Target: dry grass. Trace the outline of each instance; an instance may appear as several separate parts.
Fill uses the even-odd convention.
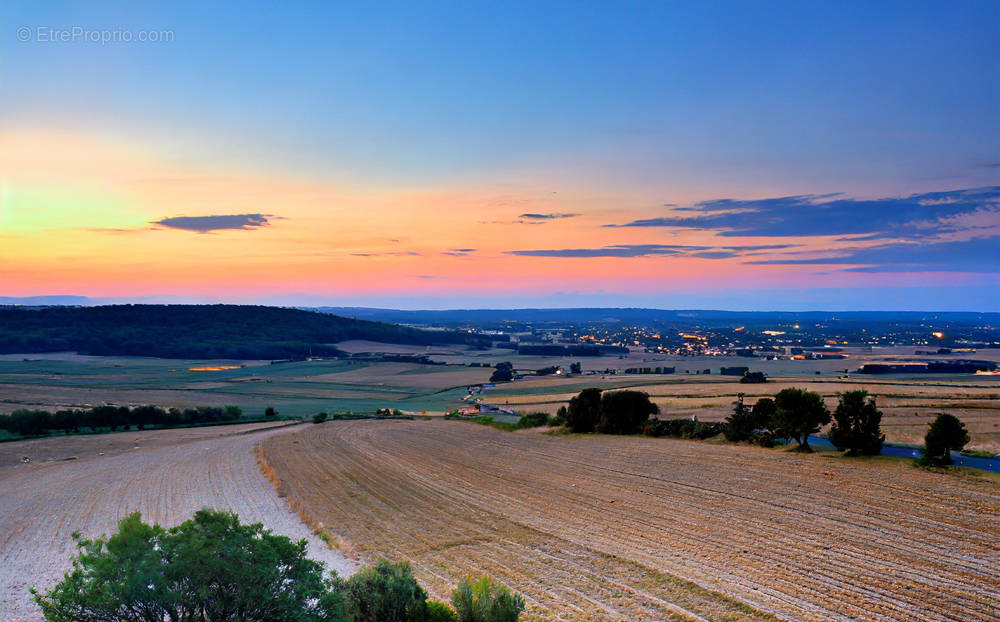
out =
[[[380,556],[412,560],[430,591],[440,598],[466,573],[488,572],[526,595],[534,618],[659,620],[685,616],[709,619],[753,619],[763,610],[786,619],[996,620],[1000,614],[1000,493],[994,481],[924,471],[894,460],[855,461],[756,448],[659,439],[505,433],[486,427],[439,421],[358,421],[333,423],[267,439],[262,452],[292,499],[368,560]]]
[[[244,521],[261,522],[278,533],[310,540],[309,555],[343,571],[354,566],[312,534],[296,514],[289,510],[257,468],[254,451],[261,438],[288,433],[292,428],[269,430],[252,425],[53,438],[0,444],[0,570],[0,621],[40,619],[38,610],[30,601],[27,589],[33,585],[45,589],[57,581],[69,566],[70,556],[76,552],[70,534],[78,528],[86,537],[114,531],[117,521],[132,511],[140,511],[146,520],[172,526],[190,517],[198,509],[205,506],[236,511]],[[29,464],[19,462],[23,454],[33,458]]]

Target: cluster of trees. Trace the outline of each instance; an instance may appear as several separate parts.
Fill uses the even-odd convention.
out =
[[[495,369],[490,378],[490,382],[508,382],[514,379],[514,370],[512,362],[502,362],[496,364]]]
[[[632,434],[640,432],[650,416],[659,412],[658,407],[650,401],[647,393],[632,390],[605,392],[598,388],[589,388],[583,390],[576,396],[571,399],[568,407],[561,407],[558,414],[572,431],[584,433],[594,432],[610,434]]]
[[[133,426],[141,430],[147,426],[170,427],[219,422],[235,421],[242,417],[242,409],[237,406],[213,407],[206,406],[182,409],[173,408],[165,409],[154,406],[142,406],[131,408],[123,406],[100,406],[85,410],[60,410],[53,413],[48,411],[20,409],[6,416],[0,416],[0,428],[12,434],[27,436],[47,435],[54,432],[79,433],[85,428],[91,431],[129,429]],[[277,415],[273,408],[268,407],[268,416]]]
[[[371,622],[516,622],[525,606],[524,598],[488,578],[463,580],[452,595],[451,606],[431,600],[414,577],[409,563],[393,563],[383,560],[345,580],[333,573],[325,577],[323,564],[306,557],[306,543],[271,533],[260,524],[242,525],[235,514],[202,509],[193,518],[172,529],[144,523],[137,512],[119,521],[118,532],[107,538],[88,540],[74,534],[79,551],[63,581],[44,594],[31,590],[48,622],[76,622],[88,620],[107,622]]]
[[[345,354],[330,344],[351,339],[418,345],[441,343],[459,343],[471,345],[491,345],[492,337],[459,331],[430,331],[379,322],[352,319],[324,313],[286,308],[234,305],[111,305],[92,307],[52,307],[34,308],[0,307],[0,324],[6,328],[0,334],[0,353],[71,351],[94,355],[128,355],[173,358],[277,359],[316,356],[339,356]]]
[[[736,442],[746,440],[751,440],[766,445],[773,445],[774,438],[793,438],[797,441],[800,451],[811,451],[808,441],[809,436],[818,432],[822,426],[831,422],[831,416],[820,393],[794,388],[780,390],[774,399],[763,398],[751,408],[745,406],[741,394],[735,406],[734,413],[726,420],[725,433],[728,440]],[[875,427],[876,432],[882,414],[876,410],[878,418]],[[845,423],[854,413],[844,412]],[[865,391],[850,393],[861,393],[863,398],[868,395]]]
[[[704,439],[722,433],[731,442],[747,441],[765,446],[774,446],[777,439],[796,438],[799,451],[810,452],[809,436],[818,433],[823,426],[832,423],[828,437],[831,443],[849,456],[877,455],[881,452],[885,438],[880,426],[883,414],[878,408],[874,397],[864,390],[849,391],[840,395],[837,407],[831,415],[820,393],[797,388],[785,388],[772,397],[759,398],[751,407],[744,402],[743,394],[739,395],[732,414],[722,423],[699,422],[696,418],[674,419],[649,418],[660,411],[644,392],[634,391],[603,392],[597,388],[587,388],[571,399],[568,407],[560,407],[558,415],[572,431],[617,434],[641,433],[651,436],[667,436]],[[951,414],[937,414],[926,435],[923,465],[950,465],[952,451],[960,451],[970,440],[964,424]]]

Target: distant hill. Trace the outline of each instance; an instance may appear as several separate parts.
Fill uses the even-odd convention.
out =
[[[414,345],[449,344],[489,345],[489,338],[464,332],[423,330],[387,323],[353,319],[305,310],[260,306],[222,305],[112,305],[89,307],[0,307],[0,353],[36,353],[58,351],[73,351],[93,355],[121,355],[172,358],[212,358],[257,359],[297,358],[310,355],[329,356],[344,354],[331,344],[351,339]]]
[[[1000,313],[903,311],[765,311],[675,310],[639,308],[542,308],[500,309],[403,310],[357,307],[317,307],[313,310],[354,318],[412,324],[455,327],[468,325],[489,326],[506,322],[548,324],[585,323],[625,323],[646,324],[650,322],[670,323],[678,326],[733,323],[760,324],[788,321],[817,322],[843,321],[852,322],[870,322],[917,321],[932,319],[974,323],[986,321],[994,324],[1000,322]]]

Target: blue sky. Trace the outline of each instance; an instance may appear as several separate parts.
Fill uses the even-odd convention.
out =
[[[425,201],[398,208],[416,193],[448,197],[444,207],[483,222],[533,213],[581,214],[545,223],[551,243],[503,231],[504,242],[482,264],[537,252],[679,244],[721,257],[725,247],[777,246],[788,243],[776,230],[792,230],[805,251],[818,251],[822,232],[869,233],[878,244],[933,245],[935,271],[957,273],[969,292],[996,285],[1000,259],[991,249],[996,200],[992,190],[957,214],[963,224],[953,236],[930,235],[894,210],[914,196],[1000,187],[1000,2],[810,2],[238,3],[14,2],[1,7],[0,130],[52,140],[54,153],[68,140],[112,141],[151,156],[164,169],[211,174],[240,185],[229,194],[240,197],[248,178],[267,177],[338,188],[340,202],[306,209],[309,218],[343,209],[343,197],[378,196],[394,206],[383,230],[426,209]],[[125,203],[154,223],[180,218],[244,219],[269,213],[293,224],[306,218],[279,198],[272,207],[225,200],[151,211],[140,196]],[[920,267],[872,244],[833,255],[868,260],[845,268],[881,274],[881,280],[858,280],[858,292],[898,286],[901,306],[934,300],[932,277],[924,294],[891,280],[892,266]],[[180,284],[139,292],[112,277],[126,269],[115,263],[101,282],[50,279],[60,292],[39,292],[43,274],[18,275],[19,293],[144,294],[184,295]],[[172,32],[164,43],[41,42],[38,28]],[[56,156],[38,158],[35,171],[8,171],[8,179],[63,192],[72,173]],[[657,300],[692,288],[648,269],[648,279],[606,299]],[[734,215],[711,216],[720,200],[777,220],[737,231],[744,240],[687,239],[698,229],[708,237],[733,237]],[[713,277],[705,281],[717,290],[750,285],[769,292],[777,283],[763,271],[758,284],[743,272],[736,283]],[[563,287],[554,282],[504,294],[543,304]],[[371,234],[337,241],[359,255],[386,254]],[[318,291],[362,301],[375,295],[333,281],[318,283]],[[801,257],[767,256],[739,264],[748,267],[804,265]],[[105,170],[100,193],[124,195],[129,181]],[[801,291],[810,280],[797,273],[788,292],[789,304],[814,299]],[[841,291],[853,284],[814,272],[817,289]],[[659,253],[662,275],[689,269],[670,253]],[[463,301],[469,285],[456,276],[451,289],[431,294]],[[239,236],[278,236],[282,227],[245,227]],[[391,286],[384,298],[418,300],[425,294]],[[451,273],[445,264],[402,269],[447,278]],[[439,246],[464,248],[464,222]],[[791,212],[773,212],[774,202],[804,196]],[[595,264],[579,261],[565,268],[574,279]],[[620,226],[657,219],[671,224],[657,229]],[[822,210],[828,201],[854,201],[856,209]],[[337,238],[343,221],[333,218],[321,225]],[[92,264],[110,245],[94,238]],[[691,300],[715,300],[716,293],[694,289]],[[686,208],[712,219],[684,222]],[[17,28],[28,28],[30,41],[18,41]],[[457,264],[453,274],[469,275],[469,264]],[[814,254],[816,265],[830,263],[832,257]],[[245,285],[231,296],[253,296]],[[1000,307],[996,296],[978,304]]]

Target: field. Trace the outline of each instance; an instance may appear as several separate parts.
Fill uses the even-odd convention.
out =
[[[270,424],[243,425],[50,438],[0,444],[0,621],[41,619],[26,590],[30,587],[48,588],[62,576],[75,549],[70,533],[77,530],[90,537],[114,531],[117,520],[134,511],[140,511],[146,520],[174,526],[204,506],[236,511],[245,521],[261,522],[274,531],[297,539],[308,538],[310,555],[343,572],[355,566],[310,532],[269,483],[258,466],[256,449],[261,440],[290,431],[286,426]]]
[[[261,415],[266,405],[274,406],[282,415],[305,416],[318,412],[369,411],[386,407],[419,413],[441,414],[464,405],[467,385],[487,382],[491,369],[467,366],[471,363],[489,364],[511,359],[520,371],[530,371],[554,364],[569,365],[569,359],[513,355],[505,350],[480,351],[457,346],[433,348],[354,341],[337,344],[348,352],[391,352],[425,354],[448,365],[420,365],[411,363],[322,360],[272,364],[268,361],[192,361],[133,357],[93,357],[65,354],[0,356],[0,415],[21,408],[61,409],[110,403],[128,405],[152,404],[177,407],[238,405],[249,415]],[[733,357],[678,357],[633,353],[624,358],[609,356],[582,360],[584,370],[622,369],[639,366],[676,366],[678,373],[670,375],[636,375],[532,376],[487,390],[482,399],[526,411],[554,412],[579,390],[593,385],[607,389],[629,387],[649,392],[666,417],[698,417],[703,420],[720,420],[729,414],[738,393],[745,393],[750,401],[792,385],[821,392],[833,409],[839,392],[863,387],[876,396],[885,416],[882,426],[889,441],[919,443],[935,413],[949,412],[964,420],[972,437],[970,448],[1000,453],[1000,376],[844,376],[844,368],[854,368],[873,356],[866,353],[853,354],[851,360],[763,361]],[[770,373],[772,381],[762,385],[741,385],[736,378],[718,375],[720,366],[747,365]],[[1000,349],[975,354],[980,358],[1000,358]],[[914,350],[899,348],[888,353],[901,356]],[[712,375],[695,374],[709,368]]]
[[[508,433],[458,421],[336,421],[265,439],[261,450],[282,491],[326,529],[345,554],[363,560],[385,557],[411,560],[430,591],[441,598],[464,574],[489,573],[526,595],[534,619],[766,619],[770,614],[784,619],[995,620],[1000,616],[1000,491],[994,478],[928,472],[894,459],[872,459],[859,462],[826,454],[807,455],[751,447],[637,437],[549,436],[535,432]]]

